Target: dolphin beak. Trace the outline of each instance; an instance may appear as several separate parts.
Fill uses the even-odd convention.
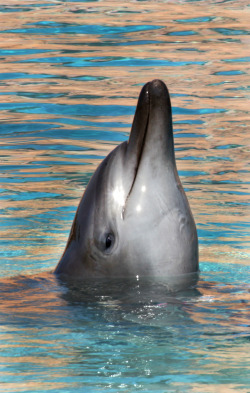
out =
[[[154,80],[144,85],[139,96],[138,102],[127,147],[125,162],[131,168],[133,168],[133,179],[128,196],[131,193],[142,158],[148,156],[154,163],[158,161],[162,163],[162,160],[167,163],[171,163],[175,166],[174,146],[173,139],[171,103],[167,87],[161,80]]]

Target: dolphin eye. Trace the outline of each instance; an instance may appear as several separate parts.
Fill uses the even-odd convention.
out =
[[[110,254],[112,251],[115,244],[115,235],[112,233],[114,232],[105,232],[101,234],[100,234],[99,238],[95,239],[97,240],[96,243],[98,249],[105,254]]]
[[[110,250],[114,242],[114,235],[110,233],[108,234],[107,234],[106,238],[106,242],[105,244],[106,250]]]

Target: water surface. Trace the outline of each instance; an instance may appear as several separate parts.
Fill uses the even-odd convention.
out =
[[[0,392],[71,392],[75,391],[94,392],[180,392],[249,391],[249,165],[249,14],[247,1],[129,1],[125,3],[113,1],[22,1],[0,5],[0,166],[0,276],[1,296]],[[58,282],[51,273],[62,254],[79,200],[94,170],[109,151],[128,137],[138,95],[142,85],[155,78],[163,79],[168,86],[172,100],[177,167],[197,224],[200,247],[200,279],[195,288],[172,294],[162,282],[136,282],[76,286]]]

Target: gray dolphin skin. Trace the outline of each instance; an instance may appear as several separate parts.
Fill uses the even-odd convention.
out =
[[[84,193],[77,210],[65,250],[55,270],[56,274],[82,279],[101,277],[172,277],[198,271],[198,243],[196,227],[188,202],[177,172],[174,149],[171,106],[169,94],[166,86],[161,80],[154,80],[143,87],[140,94],[129,139],[118,146],[103,160],[93,175]]]

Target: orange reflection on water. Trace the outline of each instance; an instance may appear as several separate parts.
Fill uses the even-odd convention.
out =
[[[133,327],[133,334],[120,336],[115,310],[108,301],[97,311],[105,316],[98,341],[91,346],[81,329],[85,327],[83,308],[68,303],[52,274],[40,272],[53,269],[63,251],[75,211],[90,176],[105,155],[128,136],[141,85],[157,77],[167,82],[172,99],[177,165],[192,208],[200,235],[200,261],[207,262],[249,265],[249,249],[246,235],[249,218],[249,168],[248,137],[249,105],[246,88],[249,83],[249,69],[246,57],[249,52],[249,13],[247,1],[216,2],[211,0],[195,2],[173,1],[131,1],[124,3],[113,1],[81,2],[8,1],[1,9],[0,116],[1,120],[0,161],[1,222],[0,233],[2,257],[0,275],[25,275],[1,280],[1,376],[5,382],[0,388],[3,392],[81,390],[85,369],[90,374],[98,370],[100,389],[104,387],[103,378],[112,375],[108,382],[114,391],[124,389],[109,370],[121,361],[123,382],[130,389],[127,377],[134,381],[147,370],[146,383],[141,389],[155,390],[154,380],[160,381],[158,374],[150,376],[157,350],[168,363],[187,358],[190,364],[183,370],[173,370],[185,376],[185,383],[169,381],[167,376],[160,387],[194,392],[219,390],[223,392],[246,392],[243,379],[238,384],[227,376],[231,371],[244,376],[248,353],[243,340],[249,320],[246,306],[249,299],[245,286],[241,293],[234,285],[220,288],[212,282],[199,284],[200,295],[196,303],[186,305],[191,324],[178,336],[173,327],[164,331],[164,340],[158,342],[153,330],[142,338],[143,327]],[[112,342],[113,334],[119,338],[108,357],[101,357],[99,352]],[[182,347],[169,344],[176,334],[180,341],[187,337]],[[34,270],[40,271],[37,276],[26,276]],[[188,328],[193,328],[193,336],[188,337]],[[120,340],[125,344],[119,353]],[[97,327],[94,322],[86,331]],[[123,326],[128,327],[129,315]],[[168,355],[168,344],[173,353]],[[126,306],[122,318],[128,313]],[[153,347],[143,347],[153,342]],[[137,362],[144,366],[136,368]],[[169,371],[166,363],[165,374]]]
[[[249,22],[248,2],[244,0],[240,2],[189,2],[179,1],[169,2],[153,1],[119,3],[112,1],[62,3],[57,1],[47,5],[42,2],[34,8],[29,1],[8,2],[9,8],[24,7],[24,11],[1,13],[2,29],[1,50],[8,50],[1,55],[0,72],[5,76],[0,87],[0,104],[22,105],[1,109],[1,123],[8,130],[11,125],[24,127],[24,131],[6,135],[0,142],[1,165],[5,168],[1,173],[5,193],[1,203],[3,220],[22,218],[33,224],[37,216],[54,212],[54,218],[48,223],[40,222],[31,228],[26,224],[13,231],[13,227],[7,225],[1,228],[0,237],[8,241],[14,240],[13,250],[18,251],[18,241],[29,237],[38,241],[26,245],[29,254],[17,257],[18,263],[34,256],[42,260],[44,255],[55,255],[56,263],[63,250],[75,211],[90,176],[104,156],[119,142],[115,138],[103,139],[102,130],[109,130],[122,139],[127,138],[133,116],[108,111],[111,105],[135,107],[141,85],[155,78],[163,79],[168,85],[172,99],[177,165],[198,226],[216,232],[220,223],[225,234],[230,225],[244,226],[249,220],[248,130],[249,106],[246,89],[249,79],[249,68],[245,58],[249,50],[249,39],[247,33]],[[239,245],[245,233],[233,228],[230,235],[219,235],[220,243],[200,242],[200,261],[248,263],[249,249],[247,244]],[[64,112],[65,107],[73,109],[74,105],[92,105],[92,113]],[[95,140],[84,139],[85,131],[98,133]],[[62,220],[62,213],[68,208],[71,215],[66,222]],[[108,115],[99,114],[97,109],[106,104]],[[40,127],[39,131],[25,129],[26,124]],[[48,124],[52,127],[49,136],[42,136]],[[87,28],[100,27],[96,34]],[[81,132],[72,140],[71,132]],[[133,31],[119,30],[127,26]],[[53,112],[53,105],[62,106]],[[58,226],[58,231],[54,234],[53,227]],[[43,109],[49,103],[49,109]]]

